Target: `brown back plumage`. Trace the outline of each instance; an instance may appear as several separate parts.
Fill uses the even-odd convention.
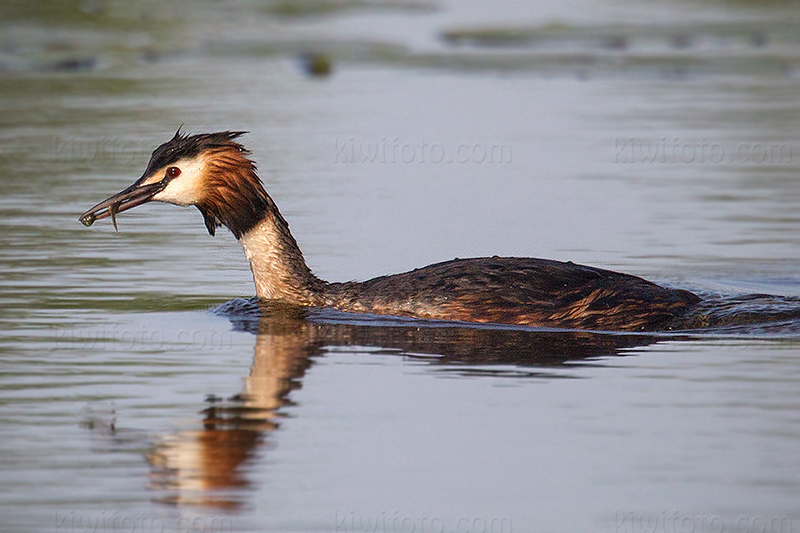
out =
[[[341,309],[375,313],[438,319],[488,323],[502,323],[543,327],[630,331],[651,331],[681,327],[681,317],[701,299],[692,293],[664,288],[638,277],[575,264],[541,259],[490,257],[447,261],[401,274],[380,277],[361,283],[329,284],[330,303]]]

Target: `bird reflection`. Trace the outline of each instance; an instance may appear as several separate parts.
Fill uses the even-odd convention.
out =
[[[217,310],[229,317],[235,329],[255,333],[254,359],[242,392],[229,398],[207,397],[200,429],[166,436],[157,443],[148,456],[152,469],[152,488],[164,495],[160,500],[173,504],[235,509],[243,504],[243,490],[249,487],[246,467],[268,448],[269,434],[278,428],[292,391],[302,386],[302,379],[317,357],[323,356],[330,347],[366,347],[379,354],[399,355],[430,365],[433,370],[466,374],[523,377],[569,377],[568,367],[597,357],[624,355],[626,350],[654,343],[663,338],[656,335],[613,334],[578,331],[533,330],[516,327],[497,328],[458,323],[439,323],[348,314],[336,311],[299,307],[282,303],[252,300],[232,300]]]

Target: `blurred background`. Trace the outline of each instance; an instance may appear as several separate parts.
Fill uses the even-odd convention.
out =
[[[138,179],[153,149],[176,132],[248,130],[244,140],[313,270],[326,280],[366,279],[456,257],[511,255],[569,260],[624,271],[704,294],[765,293],[800,296],[800,5],[794,1],[568,0],[563,2],[448,0],[49,1],[5,1],[0,2],[0,525],[2,531],[283,531],[364,531],[452,531],[601,531],[754,531],[800,531],[798,463],[800,347],[795,336],[746,333],[724,338],[619,340],[478,338],[471,332],[416,333],[415,325],[327,331],[302,318],[276,332],[274,322],[243,326],[207,311],[217,304],[254,293],[249,267],[235,239],[225,230],[209,238],[198,211],[153,204],[119,216],[119,234],[105,220],[86,230],[76,220],[82,211]],[[236,431],[207,432],[214,401],[241,393],[246,404],[224,407]],[[477,346],[503,361],[462,360],[454,367],[413,357],[423,345],[426,356],[447,356]],[[522,344],[530,353],[556,355],[560,363],[516,365],[513,356]],[[579,363],[563,366],[567,346],[579,346]],[[241,422],[241,411],[258,412],[256,428]],[[278,353],[283,364],[259,367]]]

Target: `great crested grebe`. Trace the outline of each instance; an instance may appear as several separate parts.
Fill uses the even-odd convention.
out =
[[[302,253],[272,198],[267,194],[246,149],[235,140],[246,132],[228,131],[187,136],[179,131],[154,151],[142,177],[126,189],[89,209],[79,219],[86,227],[99,219],[110,217],[116,229],[116,214],[152,200],[199,208],[210,236],[221,224],[227,227],[241,244],[250,263],[259,299],[276,299],[304,306],[331,307],[345,311],[455,321],[513,324],[540,327],[626,331],[649,331],[679,328],[701,298],[687,291],[667,289],[637,277],[567,262],[528,258],[492,257],[450,260],[407,272],[359,282],[330,283],[317,278],[307,266]]]

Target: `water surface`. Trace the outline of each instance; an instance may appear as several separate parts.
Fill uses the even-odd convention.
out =
[[[798,297],[798,97],[800,37],[795,3],[599,3],[579,0],[564,3],[466,2],[142,3],[30,3],[8,7],[0,39],[0,267],[0,514],[3,531],[797,531],[800,353],[796,328],[757,328],[675,335],[621,335],[445,325],[270,306],[259,319],[244,302],[216,307],[254,292],[243,254],[230,233],[207,236],[198,211],[151,204],[119,216],[120,233],[104,222],[86,230],[76,220],[81,211],[138,179],[152,150],[183,124],[186,131],[244,130],[262,176],[316,273],[328,280],[362,279],[452,258],[499,254],[570,260],[633,273],[669,285],[732,298],[755,292]],[[332,67],[329,76],[308,75],[308,57],[320,57]]]

